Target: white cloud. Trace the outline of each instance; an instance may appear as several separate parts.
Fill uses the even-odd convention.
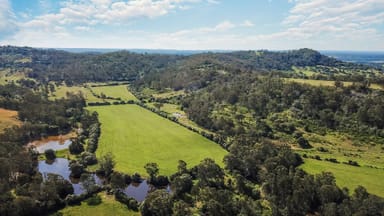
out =
[[[220,2],[216,0],[207,0],[208,3],[213,4],[220,4]]]
[[[88,32],[92,29],[88,26],[76,26],[74,29],[78,31],[81,31]]]
[[[16,23],[14,17],[14,15],[11,9],[10,2],[7,0],[0,0],[0,39],[9,35],[13,33],[17,30]]]
[[[253,27],[254,25],[251,21],[247,20],[246,20],[239,26],[248,27]]]
[[[371,35],[366,36],[377,36],[377,31],[366,31],[372,28],[372,25],[380,24],[384,23],[384,0],[340,0],[336,1],[332,0],[296,0],[295,2],[291,1],[296,5],[290,10],[290,14],[282,23],[291,31],[293,27],[298,31],[309,34],[314,37],[321,35],[328,35],[338,37],[347,33],[355,33],[349,35],[347,39],[351,39],[357,34],[369,32]]]
[[[212,30],[213,31],[225,31],[231,29],[235,27],[235,24],[231,23],[233,22],[227,21],[223,21],[225,22],[222,22],[216,25]]]

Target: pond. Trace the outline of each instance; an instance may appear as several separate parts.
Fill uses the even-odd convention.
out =
[[[66,140],[64,141],[49,141],[43,144],[38,145],[36,148],[36,149],[39,153],[43,153],[48,149],[52,149],[56,151],[59,150],[67,149],[72,142],[71,140]]]
[[[56,158],[53,162],[39,161],[38,166],[38,171],[42,174],[44,179],[46,179],[48,173],[56,174],[61,176],[65,179],[71,182],[74,189],[74,194],[79,195],[85,191],[81,182],[80,179],[72,178],[70,176],[69,161],[64,158]],[[150,191],[154,190],[154,186],[147,184],[146,179],[141,183],[132,183],[123,190],[126,195],[135,199],[139,202],[143,201],[147,195]],[[94,178],[96,184],[101,185],[103,184],[103,180],[96,175],[92,174]],[[170,192],[170,186],[166,187],[168,192]]]
[[[153,191],[155,189],[153,185],[148,184],[146,180],[145,180],[140,183],[132,183],[125,188],[123,192],[128,196],[133,198],[139,202],[143,201],[145,199],[149,192]],[[168,185],[165,189],[169,192],[171,191],[169,186]]]
[[[35,147],[35,148],[39,153],[43,153],[48,149],[52,149],[56,151],[60,150],[67,149],[72,142],[70,139],[73,136],[70,134],[66,135],[54,136],[50,136],[41,140],[37,140],[27,144],[28,147]]]
[[[84,189],[81,184],[79,180],[80,179],[75,179],[70,177],[71,170],[70,172],[69,167],[69,162],[67,159],[63,158],[56,158],[52,163],[48,163],[45,161],[39,161],[38,168],[39,172],[43,175],[43,179],[47,179],[47,174],[50,173],[56,174],[61,176],[65,179],[71,182],[72,185],[74,189],[74,194],[78,195],[84,192]]]

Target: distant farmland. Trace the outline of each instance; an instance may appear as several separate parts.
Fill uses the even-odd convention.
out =
[[[222,161],[226,151],[217,144],[179,125],[136,105],[118,105],[114,106],[90,107],[90,110],[98,112],[100,120],[102,124],[101,129],[102,131],[97,152],[98,157],[108,152],[112,152],[117,163],[116,170],[131,173],[138,172],[142,175],[146,175],[144,165],[148,162],[155,162],[159,164],[161,174],[168,175],[174,173],[177,169],[177,164],[178,160],[185,160],[189,166],[198,164],[203,159],[209,157],[214,159],[217,163],[223,165]]]

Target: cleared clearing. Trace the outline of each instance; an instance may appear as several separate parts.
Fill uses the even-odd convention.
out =
[[[86,202],[82,202],[81,205],[75,206],[68,206],[65,208],[59,211],[63,216],[84,216],[88,215],[97,216],[103,216],[107,215],[122,216],[124,215],[129,216],[137,216],[141,213],[130,210],[124,205],[114,200],[113,196],[109,196],[103,193],[98,194],[100,195],[102,199],[102,203],[98,205],[94,206],[89,206]]]
[[[303,84],[307,84],[315,86],[335,86],[335,81],[325,80],[315,80],[307,79],[289,78],[284,79],[291,82],[295,82]],[[383,90],[383,87],[377,84],[372,84],[369,86],[371,89],[382,90]],[[350,86],[354,83],[352,82],[341,82],[345,85],[343,86]]]
[[[127,86],[128,85],[116,85],[112,86],[103,86],[91,87],[94,92],[98,95],[104,94],[107,96],[116,98],[120,98],[123,100],[137,100],[135,96],[130,92],[128,91]]]
[[[64,85],[60,85],[55,88],[55,92],[50,97],[51,99],[62,98],[66,98],[67,93],[72,93],[77,94],[81,93],[83,95],[87,102],[102,102],[103,100],[98,98],[93,95],[89,89],[83,86],[71,86],[69,87]]]
[[[342,164],[337,164],[325,161],[320,161],[312,159],[305,159],[305,163],[300,167],[309,173],[313,174],[317,174],[325,171],[332,172],[336,179],[336,183],[340,186],[349,188],[351,192],[359,185],[364,186],[370,193],[378,195],[384,197],[384,188],[383,184],[384,174],[384,169],[379,169],[367,167],[358,167]]]
[[[177,169],[178,160],[183,160],[187,162],[189,166],[196,165],[203,159],[209,157],[214,159],[218,164],[222,165],[222,159],[227,152],[217,144],[171,121],[161,117],[147,110],[136,105],[119,105],[113,106],[89,107],[90,110],[98,112],[101,123],[101,135],[99,145],[97,152],[98,157],[108,152],[112,152],[117,163],[117,170],[129,173],[139,172],[142,175],[146,175],[144,165],[149,162],[155,162],[159,164],[161,174],[168,175],[174,173]]]
[[[1,132],[6,128],[12,127],[14,125],[21,125],[21,123],[17,118],[18,114],[17,111],[9,110],[0,108],[0,132]]]

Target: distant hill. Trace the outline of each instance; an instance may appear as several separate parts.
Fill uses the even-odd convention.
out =
[[[258,51],[210,52],[195,54],[192,53],[200,51],[177,51],[178,54],[163,54],[177,52],[172,50],[152,50],[150,55],[146,50],[136,50],[137,53],[129,51],[115,51],[111,49],[66,49],[73,52],[51,49],[39,49],[27,47],[4,46],[0,48],[0,68],[10,68],[15,71],[24,71],[27,77],[33,78],[43,82],[50,81],[73,83],[80,83],[92,81],[136,81],[148,77],[161,74],[161,76],[189,80],[196,78],[197,82],[208,75],[213,76],[220,71],[230,72],[228,73],[249,72],[291,71],[293,66],[301,67],[312,66],[317,66],[353,68],[359,68],[366,69],[366,66],[343,62],[334,58],[323,55],[315,50],[307,49],[303,49],[288,51],[274,51],[262,50]]]

